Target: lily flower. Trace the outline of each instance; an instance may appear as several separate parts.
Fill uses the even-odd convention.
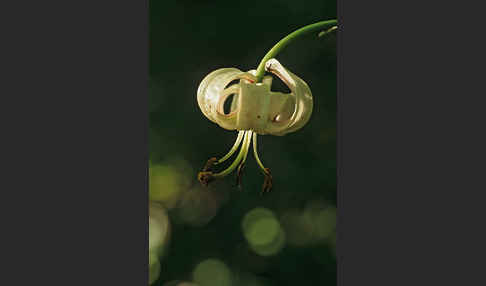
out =
[[[253,143],[253,151],[255,158],[265,177],[262,192],[268,192],[272,186],[272,177],[269,169],[265,168],[259,157],[257,149],[257,136],[266,134],[280,136],[299,130],[308,122],[312,113],[313,105],[312,95],[309,87],[303,80],[283,67],[276,59],[270,59],[265,64],[265,70],[277,76],[287,85],[291,92],[285,93],[271,91],[272,75],[264,76],[262,82],[257,82],[256,70],[244,72],[236,68],[222,68],[214,71],[207,75],[200,84],[197,93],[198,105],[205,116],[211,121],[228,130],[238,130],[238,135],[233,146],[227,154],[219,159],[214,157],[209,159],[202,171],[198,175],[198,180],[206,187],[212,180],[225,177],[237,169],[237,182],[240,186],[242,171],[245,165],[249,148]],[[213,167],[225,162],[242,146],[236,158],[229,167],[220,172],[214,172]],[[224,110],[225,103],[231,106],[228,112]]]

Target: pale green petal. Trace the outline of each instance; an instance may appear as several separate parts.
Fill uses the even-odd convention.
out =
[[[223,128],[229,130],[251,130],[259,135],[268,134],[281,136],[302,128],[308,121],[312,113],[313,103],[311,91],[307,84],[297,76],[286,69],[275,59],[270,59],[266,65],[266,70],[278,76],[290,89],[292,93],[271,92],[272,76],[265,76],[261,83],[255,83],[255,70],[244,72],[235,68],[225,68],[214,71],[205,77],[198,88],[197,98],[200,109],[206,117]],[[229,114],[224,113],[224,103],[233,95]],[[239,80],[237,84],[229,85],[233,80]]]
[[[270,134],[282,136],[281,135],[296,131],[301,128],[307,123],[311,116],[313,107],[313,103],[312,94],[307,84],[300,78],[286,69],[275,59],[270,59],[266,64],[266,70],[276,75],[288,86],[291,91],[290,96],[292,99],[294,107],[293,113],[290,117],[288,124],[285,128],[274,128],[278,130],[271,130]],[[288,105],[283,104],[281,108],[286,107],[281,111],[286,111],[281,115],[284,117],[288,117],[289,107]]]

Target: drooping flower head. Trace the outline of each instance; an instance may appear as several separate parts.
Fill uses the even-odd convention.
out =
[[[214,179],[226,176],[238,167],[238,184],[241,178],[241,173],[245,163],[251,141],[253,140],[253,148],[256,161],[261,168],[265,176],[263,191],[269,191],[272,184],[272,178],[269,169],[263,166],[257,152],[257,134],[262,135],[267,134],[281,136],[299,130],[308,122],[312,113],[313,103],[312,95],[309,87],[303,80],[283,67],[276,59],[269,59],[265,65],[265,70],[279,77],[290,89],[290,93],[275,92],[271,91],[272,75],[265,76],[261,82],[257,82],[256,69],[245,72],[235,68],[224,68],[213,71],[205,77],[199,86],[197,93],[197,99],[200,109],[207,118],[221,127],[228,130],[239,130],[238,136],[234,145],[228,153],[220,159],[214,158],[209,159],[202,172],[198,173],[198,178],[202,184],[206,185]],[[233,155],[241,144],[242,147],[237,157],[228,168],[218,173],[214,173],[212,169],[215,165],[221,164]],[[229,111],[225,111],[224,105],[230,105]]]

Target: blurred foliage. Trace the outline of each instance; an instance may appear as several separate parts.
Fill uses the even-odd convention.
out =
[[[196,176],[208,158],[225,154],[233,144],[237,133],[225,130],[205,118],[199,109],[196,99],[196,88],[207,73],[222,67],[234,67],[245,70],[255,69],[264,54],[280,39],[300,27],[323,20],[336,18],[336,0],[304,1],[197,1],[151,0],[149,4],[149,122],[150,167],[149,172],[150,210],[149,214],[150,260],[150,282],[154,285],[174,286],[237,285],[310,285],[336,285],[335,239],[336,207],[336,32],[321,38],[310,36],[292,44],[277,57],[281,63],[308,83],[314,95],[314,110],[311,120],[303,129],[282,137],[270,136],[259,136],[259,153],[264,164],[272,170],[274,185],[272,191],[264,196],[260,195],[263,178],[251,152],[248,157],[240,191],[235,185],[235,174],[214,182],[207,188],[200,186]],[[275,77],[274,82],[276,90],[285,91],[283,86]]]

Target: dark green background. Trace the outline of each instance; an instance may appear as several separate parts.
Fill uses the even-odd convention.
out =
[[[270,194],[259,196],[263,179],[251,152],[248,157],[241,191],[236,187],[234,174],[213,183],[203,191],[224,194],[226,199],[217,207],[217,213],[206,221],[197,225],[185,223],[178,218],[178,203],[167,207],[171,228],[170,242],[160,261],[161,266],[160,277],[153,285],[163,285],[173,280],[191,281],[191,273],[199,261],[212,257],[221,260],[235,273],[248,273],[260,281],[261,285],[336,285],[335,237],[301,245],[288,244],[274,256],[260,256],[247,249],[241,226],[244,215],[254,207],[264,207],[273,211],[279,218],[290,209],[305,213],[313,203],[331,208],[336,206],[336,32],[323,38],[311,35],[291,45],[277,57],[284,66],[307,82],[313,92],[314,108],[312,117],[304,128],[282,137],[272,136],[259,136],[259,153],[264,165],[272,170],[274,186]],[[224,130],[204,117],[196,102],[196,91],[200,82],[209,72],[222,67],[235,67],[245,71],[256,68],[263,55],[280,39],[300,27],[320,21],[336,18],[336,0],[321,1],[194,1],[151,0],[149,4],[149,44],[150,128],[149,137],[151,166],[169,166],[179,176],[177,180],[182,193],[200,189],[196,176],[209,157],[225,155],[236,139],[236,132]],[[299,233],[287,233],[289,237],[307,236],[305,232],[320,227],[317,220],[314,225],[308,225]],[[150,190],[152,204],[156,201],[164,206],[166,202],[154,199]],[[241,249],[246,255],[234,255]],[[282,87],[275,78],[277,90]]]

